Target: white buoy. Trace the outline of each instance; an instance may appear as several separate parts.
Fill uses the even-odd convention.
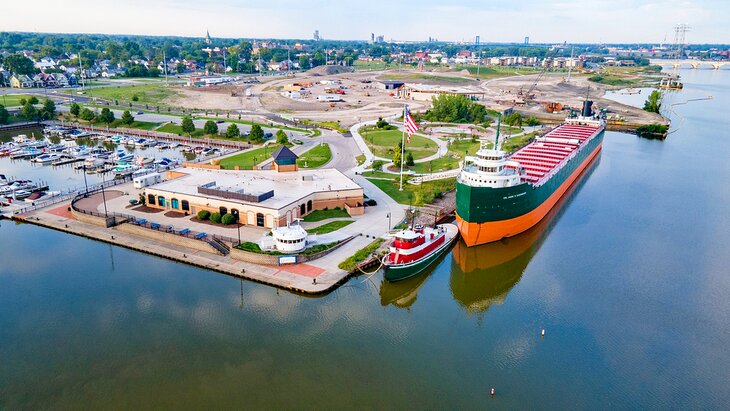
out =
[[[492,386],[491,391],[491,396],[493,397],[495,394],[495,390]]]
[[[542,337],[546,336],[545,335],[545,329],[542,329],[541,334]]]

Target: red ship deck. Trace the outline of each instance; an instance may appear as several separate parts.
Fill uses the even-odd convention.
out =
[[[562,124],[542,137],[577,140],[581,143],[576,144],[572,142],[564,141],[533,142],[519,150],[510,156],[510,160],[518,161],[527,174],[522,177],[522,182],[535,183],[555,168],[567,157],[584,141],[592,136],[598,129],[597,127],[578,125],[574,125]]]

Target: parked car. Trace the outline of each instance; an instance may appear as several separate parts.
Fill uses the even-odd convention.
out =
[[[136,114],[139,115],[141,115],[145,113],[142,111],[137,111]]]
[[[224,120],[217,120],[216,123],[219,124],[224,123]]]

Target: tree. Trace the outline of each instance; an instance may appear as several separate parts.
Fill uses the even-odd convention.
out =
[[[15,54],[5,57],[3,64],[7,71],[20,75],[26,75],[35,73],[35,69],[33,61],[26,57],[20,54]]]
[[[33,120],[37,118],[38,112],[34,105],[30,103],[30,100],[24,104],[21,111],[21,115],[24,119],[29,120]]]
[[[0,105],[0,124],[7,124],[9,119],[9,113],[6,108],[2,105]]]
[[[515,112],[511,113],[511,114],[504,116],[502,121],[506,124],[516,127],[521,127],[522,123],[522,117],[519,113]]]
[[[299,66],[301,70],[307,70],[311,68],[311,64],[309,56],[304,54],[299,56]]]
[[[35,96],[31,96],[28,101],[32,104],[38,104],[39,102],[38,98]]]
[[[121,116],[121,120],[122,124],[129,125],[133,124],[134,120],[134,118],[130,112],[129,110],[125,110]]]
[[[176,68],[176,72],[179,74],[181,74],[185,72],[186,68],[185,64],[181,63],[177,63]]]
[[[258,124],[254,124],[251,128],[250,134],[250,138],[252,142],[256,143],[260,143],[263,142],[264,138],[264,134],[263,130]]]
[[[70,113],[75,116],[78,117],[80,113],[81,108],[79,104],[75,103],[72,103],[70,106]]]
[[[189,116],[185,116],[187,117],[184,117],[181,124],[182,130],[183,132],[188,133],[193,133],[195,130],[195,126],[192,120]]]
[[[103,107],[99,116],[99,120],[104,123],[109,124],[113,122],[115,118],[114,114],[109,108],[105,107],[104,108]]]
[[[661,108],[661,100],[662,94],[657,90],[653,90],[646,101],[643,109],[648,112],[659,113]]]
[[[87,108],[83,108],[80,112],[79,117],[83,120],[88,121],[92,121],[96,118],[96,114],[94,112]]]
[[[449,95],[443,94],[433,98],[433,107],[425,113],[424,117],[429,121],[479,123],[483,121],[487,113],[484,106],[470,100],[465,95]]]
[[[403,147],[402,142],[403,141],[399,142],[397,147],[394,149],[393,158],[393,163],[398,167],[402,166],[401,165],[402,159],[402,155]]]
[[[321,52],[317,52],[313,54],[312,62],[312,66],[314,67],[321,66],[326,64],[326,58]]]
[[[238,138],[240,135],[240,131],[237,125],[235,124],[230,124],[227,129],[225,135],[228,138]]]
[[[208,120],[204,125],[204,130],[205,134],[213,135],[218,133],[218,128],[217,124],[213,121],[212,120]]]
[[[376,127],[379,129],[382,129],[388,126],[389,124],[388,122],[381,117],[379,117],[376,123]]]
[[[42,112],[42,117],[45,119],[51,119],[55,118],[56,111],[56,107],[54,102],[50,99],[46,99],[44,102]]]
[[[283,130],[279,129],[276,134],[276,141],[278,144],[282,144],[284,145],[289,144],[289,140],[287,134]]]
[[[21,98],[19,101],[19,105],[22,106],[24,106],[27,102],[28,100],[24,98]]]
[[[414,158],[411,152],[408,152],[406,158],[406,165],[409,166],[413,166],[415,165]]]

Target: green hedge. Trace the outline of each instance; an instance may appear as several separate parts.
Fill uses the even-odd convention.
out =
[[[210,218],[211,214],[209,211],[205,210],[202,210],[197,213],[198,220],[207,220]]]

